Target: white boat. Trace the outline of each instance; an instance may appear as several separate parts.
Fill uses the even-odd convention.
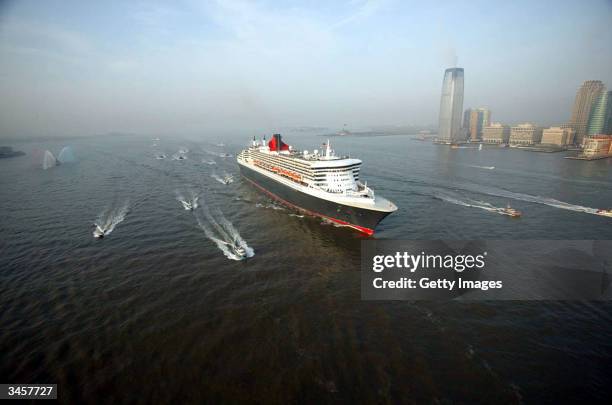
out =
[[[597,216],[598,215],[609,217],[612,217],[612,209],[598,209],[596,212]]]
[[[499,211],[501,214],[516,218],[522,216],[522,213],[519,211],[515,209],[510,207],[510,204],[508,204],[506,208],[500,208]]]

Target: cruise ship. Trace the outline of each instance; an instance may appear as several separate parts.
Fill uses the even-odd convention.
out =
[[[344,156],[337,156],[331,146],[329,140],[323,144],[322,150],[300,151],[294,149],[282,141],[281,135],[275,134],[269,141],[253,139],[251,145],[237,156],[241,174],[255,186],[282,203],[311,215],[320,217],[341,225],[349,227],[367,235],[373,235],[378,222],[398,209],[392,202],[378,195],[359,179],[361,160]]]

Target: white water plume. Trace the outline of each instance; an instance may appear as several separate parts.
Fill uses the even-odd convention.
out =
[[[42,167],[45,171],[57,165],[57,162],[53,154],[48,150],[47,149],[44,153]]]
[[[217,209],[214,217],[204,205],[203,205],[202,209],[196,212],[196,218],[200,228],[202,229],[207,237],[216,244],[216,245],[228,259],[239,261],[254,256],[254,250],[248,246],[246,242],[241,236],[231,222],[226,219],[221,211]]]
[[[61,163],[72,163],[76,162],[76,159],[73,150],[70,146],[63,147],[59,154],[57,160]]]
[[[129,210],[129,201],[126,201],[122,206],[107,208],[100,214],[94,223],[95,229],[93,232],[93,237],[99,238],[107,236],[114,230],[116,226],[124,220]]]

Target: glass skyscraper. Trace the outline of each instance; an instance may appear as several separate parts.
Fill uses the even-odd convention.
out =
[[[464,77],[464,68],[450,68],[445,70],[440,104],[438,138],[439,140],[452,142],[460,140],[464,140],[462,135],[461,122],[463,109]]]
[[[610,130],[609,125],[610,117],[612,114],[612,92],[606,91],[602,91],[592,107],[588,124],[587,134],[591,135],[608,134]]]
[[[575,143],[579,145],[582,144],[583,138],[587,135],[588,125],[592,108],[598,98],[605,89],[604,84],[598,80],[590,80],[584,82],[577,92],[569,125],[575,130]]]

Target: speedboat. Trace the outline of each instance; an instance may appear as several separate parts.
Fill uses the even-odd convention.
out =
[[[596,212],[597,216],[598,215],[609,217],[612,217],[612,209],[598,209]]]
[[[238,257],[242,259],[246,258],[247,254],[246,255],[246,250],[235,241],[229,246],[231,247],[234,254]]]
[[[186,211],[187,210],[192,210],[194,209],[193,205],[189,202],[183,201],[181,201],[182,204]]]
[[[233,182],[233,176],[229,175],[224,178],[223,179],[224,184],[228,185],[229,184]]]
[[[244,259],[247,257],[247,253],[245,248],[242,245],[237,239],[234,239],[230,242],[224,241],[220,241],[223,243],[227,245],[231,250],[234,255],[240,259]]]
[[[523,214],[521,212],[513,208],[512,209],[508,203],[508,206],[506,208],[502,208],[498,211],[504,215],[506,215],[512,217],[519,217]]]
[[[101,229],[99,225],[95,224],[94,223],[95,228],[96,228],[93,233],[93,236],[96,238],[100,239],[104,238],[105,234],[105,230]]]

